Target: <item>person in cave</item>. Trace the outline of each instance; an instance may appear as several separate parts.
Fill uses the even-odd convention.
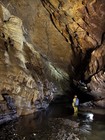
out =
[[[79,100],[77,97],[77,95],[75,95],[73,99],[72,106],[74,109],[74,114],[77,114],[78,112]]]

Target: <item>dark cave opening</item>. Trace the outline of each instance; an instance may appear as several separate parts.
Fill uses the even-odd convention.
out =
[[[94,99],[94,97],[88,93],[91,92],[87,89],[85,89],[85,87],[82,88],[73,84],[72,85],[71,84],[74,95],[77,95],[80,100],[80,103],[84,103],[87,102],[95,100]]]

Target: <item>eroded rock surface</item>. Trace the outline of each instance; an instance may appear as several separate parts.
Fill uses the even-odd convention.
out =
[[[17,107],[17,113],[20,115],[24,114],[23,115],[31,113],[35,111],[36,110],[35,103],[36,100],[41,100],[42,97],[38,98],[40,93],[40,86],[38,89],[38,81],[41,81],[44,87],[44,81],[46,76],[44,76],[44,67],[46,67],[46,63],[42,60],[41,56],[35,49],[33,44],[28,41],[26,33],[25,28],[23,24],[22,19],[17,16],[11,14],[7,8],[6,7],[6,3],[8,8],[9,4],[11,8],[11,3],[7,3],[3,1],[5,3],[1,3],[0,8],[1,14],[0,21],[0,78],[0,92],[5,91],[14,98],[15,102],[15,104]],[[41,96],[43,96],[43,100],[46,96],[46,92],[43,92]],[[12,0],[12,4],[15,4]],[[53,90],[50,87],[49,90]],[[49,65],[53,67],[50,63]],[[3,100],[1,96],[1,101]],[[49,83],[52,81],[48,81]],[[15,11],[14,8],[13,11]],[[41,89],[44,90],[44,89],[45,88]]]

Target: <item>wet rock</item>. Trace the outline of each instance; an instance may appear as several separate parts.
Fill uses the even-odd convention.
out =
[[[11,97],[7,94],[6,93],[2,94],[2,95],[7,104],[7,107],[10,109],[8,110],[16,111],[16,108],[15,103],[12,97]]]
[[[43,100],[41,103],[40,100],[36,100],[35,102],[35,106],[37,109],[38,110],[43,109],[47,109],[48,105],[49,107],[49,102],[47,100]]]
[[[17,111],[15,104],[13,100],[8,94],[4,93],[3,95],[4,101],[3,100],[0,104],[0,125],[8,122],[18,118]]]

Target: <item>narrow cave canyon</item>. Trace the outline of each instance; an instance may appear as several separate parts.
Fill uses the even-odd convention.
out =
[[[4,100],[3,95],[7,95],[11,97],[16,106],[18,115],[26,115],[35,112],[38,108],[42,107],[46,108],[53,99],[57,99],[60,95],[61,99],[67,97],[69,101],[69,97],[72,104],[72,99],[75,94],[77,94],[80,100],[81,104],[87,102],[87,106],[91,101],[91,105],[94,106],[105,108],[105,41],[105,5],[104,0],[77,0],[79,1],[71,0],[29,0],[0,0],[0,94],[1,109],[4,103],[5,104]],[[5,106],[1,111],[8,111]]]

